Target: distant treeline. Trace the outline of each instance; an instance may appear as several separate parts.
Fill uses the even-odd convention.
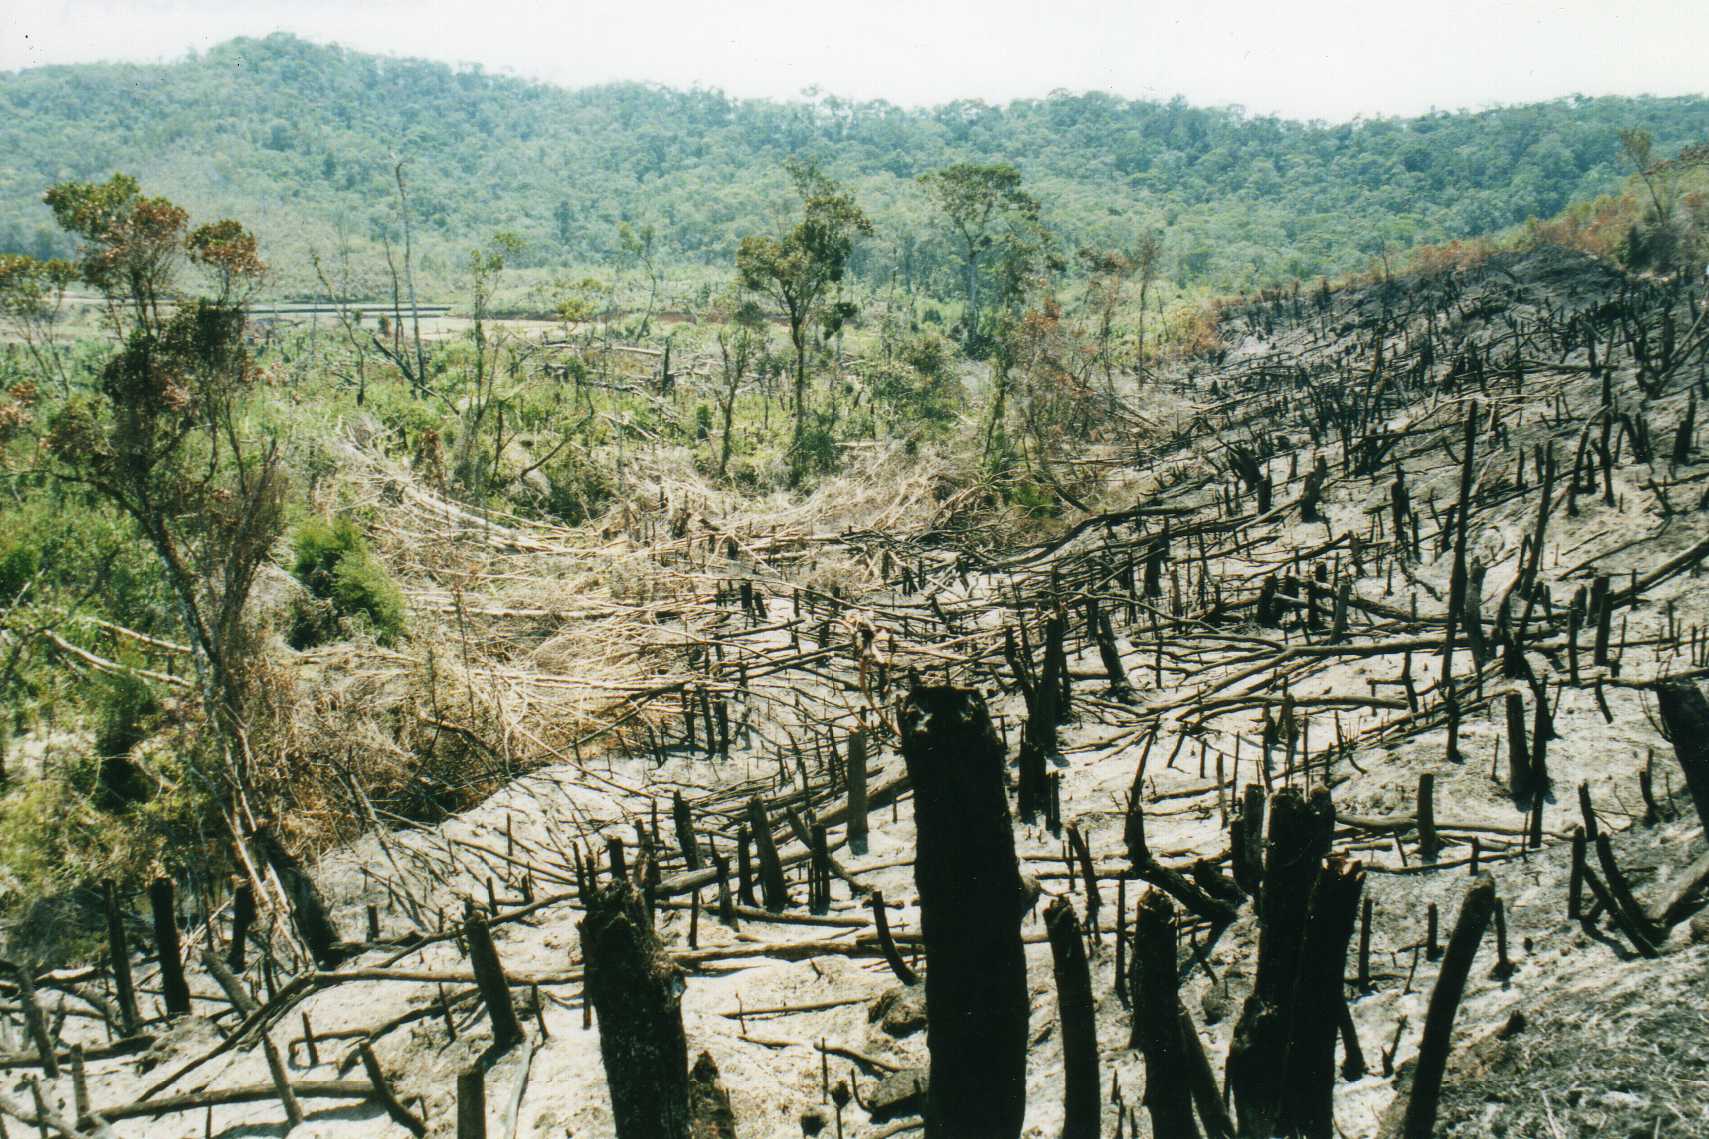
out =
[[[587,266],[636,256],[619,237],[620,224],[654,233],[653,255],[663,263],[729,266],[742,236],[774,228],[774,204],[790,200],[783,159],[809,155],[851,189],[876,226],[852,264],[857,277],[955,295],[958,259],[916,176],[958,161],[1014,163],[1065,247],[1128,248],[1143,231],[1164,233],[1164,274],[1178,283],[1230,289],[1357,268],[1382,251],[1495,231],[1614,187],[1623,176],[1617,134],[1625,126],[1648,129],[1660,158],[1709,135],[1709,98],[1570,98],[1525,106],[1339,124],[1301,123],[1229,109],[1071,93],[995,106],[969,100],[918,110],[827,97],[784,103],[626,83],[572,90],[423,61],[379,57],[279,36],[236,40],[172,65],[68,65],[0,75],[0,250],[52,255],[68,252],[39,198],[50,184],[126,171],[202,216],[240,216],[256,227],[284,294],[316,291],[308,252],[353,251],[370,277],[383,262],[383,242],[401,240],[393,155],[404,158],[421,287],[437,300],[450,297],[469,249],[501,229],[524,239],[518,266]]]

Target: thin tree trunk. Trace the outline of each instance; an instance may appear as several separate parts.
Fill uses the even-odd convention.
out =
[[[1095,1013],[1088,963],[1079,922],[1070,903],[1059,897],[1045,909],[1045,921],[1052,950],[1063,1045],[1064,1122],[1061,1132],[1062,1139],[1099,1139],[1100,1099]]]

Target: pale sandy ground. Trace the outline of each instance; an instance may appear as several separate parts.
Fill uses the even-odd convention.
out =
[[[447,840],[468,840],[502,853],[508,820],[520,859],[536,864],[540,893],[570,888],[560,854],[581,830],[645,816],[636,791],[660,780],[709,790],[771,771],[770,762],[739,755],[725,765],[678,757],[657,772],[641,760],[588,761],[592,777],[568,765],[534,773],[445,825],[389,837],[390,856],[373,837],[327,858],[317,872],[347,932],[360,931],[364,903],[379,903],[386,935],[414,928],[383,882],[432,911],[460,912],[460,892],[477,895],[503,859],[459,846],[450,882],[432,885],[421,867],[447,868]],[[820,1039],[904,1066],[925,1063],[924,1033],[896,1042],[867,1022],[867,1003],[895,984],[880,959],[826,956],[807,963],[746,958],[692,972],[682,1005],[691,1050],[715,1057],[747,1139],[797,1136],[801,1112],[820,1103]],[[1568,845],[1555,839],[1529,855],[1484,835],[1482,851],[1506,904],[1515,975],[1506,984],[1492,977],[1493,942],[1484,943],[1457,1024],[1448,1085],[1473,1074],[1469,1057],[1519,1010],[1576,993],[1588,1010],[1586,1048],[1596,1047],[1595,1008],[1615,991],[1647,990],[1657,1003],[1705,1001],[1699,984],[1709,948],[1689,945],[1682,926],[1659,963],[1629,961],[1615,934],[1592,937],[1565,917]],[[1656,730],[1654,699],[1629,689],[1607,688],[1614,723],[1605,725],[1590,689],[1553,686],[1558,736],[1548,750],[1555,791],[1545,826],[1559,835],[1576,819],[1573,788],[1586,781],[1641,892],[1690,861],[1703,843],[1669,747]],[[1402,1070],[1415,1052],[1437,964],[1414,959],[1428,901],[1439,904],[1445,937],[1468,881],[1465,867],[1414,874],[1386,836],[1340,834],[1370,871],[1366,894],[1375,900],[1374,992],[1352,1006],[1371,1075],[1336,1089],[1336,1125],[1345,1136],[1373,1135],[1396,1090],[1381,1074],[1381,1051],[1395,1041]],[[1337,811],[1350,815],[1410,814],[1418,773],[1437,773],[1439,819],[1519,828],[1522,814],[1490,772],[1504,729],[1499,704],[1463,726],[1464,765],[1445,763],[1442,728],[1358,751],[1335,766]],[[1652,568],[1704,536],[1706,514],[1677,515],[1666,528],[1642,480],[1666,471],[1627,465],[1615,475],[1623,509],[1581,495],[1579,518],[1552,517],[1544,569],[1560,604],[1590,573],[1557,576],[1577,564],[1615,573]],[[548,987],[544,1039],[532,1056],[515,1134],[543,1139],[605,1139],[613,1134],[596,1032],[583,1028],[577,984]],[[1103,866],[1122,865],[1121,808],[1144,737],[1138,714],[1082,709],[1063,734],[1064,818],[1078,820]],[[1170,712],[1148,769],[1150,845],[1170,862],[1228,848],[1212,778],[1201,774],[1197,740],[1166,767],[1179,714]],[[454,1044],[436,1016],[386,1036],[377,1052],[404,1096],[422,1095],[433,1135],[453,1135],[454,1078],[487,1044],[485,1020],[466,1005]],[[1218,1071],[1254,969],[1255,927],[1248,907],[1211,953],[1212,978],[1194,969],[1183,992]],[[1062,1118],[1055,993],[1039,909],[1026,923],[1033,1031],[1026,1136],[1056,1136]],[[1143,1063],[1127,1045],[1129,1017],[1113,995],[1115,880],[1102,882],[1105,937],[1093,960],[1105,1099],[1115,1079],[1131,1105],[1144,1085]],[[874,811],[870,853],[840,856],[903,908],[893,927],[914,930],[911,801]],[[557,973],[579,964],[578,908],[564,903],[499,931],[498,950],[512,975]],[[432,999],[433,985],[351,981],[302,1002],[317,1032],[367,1028]],[[159,1066],[143,1074],[134,1058],[91,1064],[95,1105],[130,1102],[148,1083],[217,1039],[204,1020],[181,1023],[159,1047]],[[1477,517],[1472,554],[1488,564],[1488,614],[1513,575],[1521,535],[1533,525],[1535,492]],[[1653,637],[1671,599],[1684,625],[1709,623],[1702,581],[1682,574],[1650,590],[1625,627],[1631,642]],[[311,1124],[297,1135],[365,1139],[404,1134],[374,1106],[310,1100]],[[1294,683],[1295,695],[1369,694],[1368,680],[1394,680],[1398,656],[1327,666]],[[1330,528],[1365,531],[1367,509],[1386,506],[1386,481],[1342,481],[1333,450]],[[1259,575],[1292,549],[1321,543],[1325,527],[1289,521],[1253,554],[1219,560],[1226,574]],[[738,935],[702,914],[701,947],[860,933],[746,922]],[[230,1138],[284,1134],[281,1108],[270,1103],[214,1110],[211,1134]],[[1049,894],[1067,891],[1057,838],[1017,822],[1020,851]],[[266,1068],[257,1051],[209,1063],[172,1091],[266,1082]],[[1458,469],[1441,454],[1408,465],[1415,503],[1452,501]],[[1652,830],[1639,827],[1638,771],[1653,750],[1660,792],[1672,788],[1675,818]],[[1241,783],[1249,782],[1258,716],[1244,711],[1219,718],[1207,740],[1227,753],[1244,736]],[[496,1135],[523,1068],[520,1049],[493,1067],[487,1084],[491,1133]],[[115,1126],[122,1136],[202,1137],[209,1122],[200,1112]],[[1440,612],[1451,559],[1436,556],[1427,522],[1425,563],[1417,570],[1422,610]],[[1214,670],[1158,693],[1146,650],[1126,658],[1142,702],[1166,702],[1216,677]],[[1625,679],[1688,668],[1685,658],[1634,645],[1625,652]],[[397,956],[398,969],[463,969],[454,943]],[[297,1078],[331,1078],[350,1043],[323,1042],[318,1069],[290,1050]],[[1570,448],[1578,423],[1553,431],[1527,412],[1514,435]],[[745,1035],[736,1009],[849,1000],[827,1011],[748,1017]],[[1697,1115],[1669,1121],[1657,1134],[1709,1134],[1709,1100],[1696,1093]],[[687,911],[662,909],[658,928],[671,947],[686,945]],[[1343,709],[1340,728],[1351,737],[1393,711]],[[1313,752],[1334,736],[1333,716],[1323,710],[1312,718]],[[1511,477],[1511,450],[1480,464],[1480,478]],[[850,1138],[878,1132],[852,1104],[843,1117]],[[1594,398],[1587,380],[1572,377],[1565,388],[1576,409]],[[866,914],[837,881],[833,914]],[[273,1032],[281,1048],[303,1033],[295,1013]],[[1024,714],[1017,695],[994,702],[1014,729]],[[1386,582],[1373,576],[1357,583],[1358,596],[1382,601]],[[1443,862],[1465,857],[1464,839],[1447,828]],[[1433,678],[1437,658],[1413,658],[1421,689]],[[14,1100],[28,1096],[20,1071],[0,1082]],[[1411,587],[1397,575],[1389,602],[1404,609]],[[49,1097],[69,1110],[70,1080],[60,1080]],[[901,758],[887,750],[879,761],[886,775],[900,770]],[[1557,666],[1533,652],[1531,666],[1555,677]],[[1649,540],[1597,562],[1596,557],[1648,534]],[[1097,673],[1095,649],[1071,664]],[[965,593],[982,594],[993,582],[974,576]],[[851,1078],[850,1063],[836,1059],[832,1079]],[[1459,415],[1417,404],[1415,417]],[[1075,693],[1098,695],[1103,685],[1083,679]],[[1104,1134],[1114,1134],[1115,1108],[1105,1105]],[[198,993],[216,993],[207,977],[195,978]],[[942,597],[946,607],[965,592],[958,584]],[[1263,676],[1235,690],[1263,691]],[[351,966],[381,963],[372,952]]]

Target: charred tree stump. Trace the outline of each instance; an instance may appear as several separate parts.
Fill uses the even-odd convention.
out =
[[[256,909],[254,888],[248,881],[242,881],[235,887],[233,895],[233,916],[231,934],[226,963],[235,973],[244,970],[248,935],[256,916]]]
[[[1122,663],[1119,649],[1108,613],[1099,609],[1096,614],[1095,625],[1095,634],[1101,660],[1110,684],[1110,698],[1122,703],[1130,703],[1136,698]],[[1088,604],[1095,606],[1095,601]]]
[[[1003,778],[1003,752],[983,701],[975,692],[946,687],[915,687],[903,704],[900,717],[902,751],[915,794],[917,845],[915,871],[927,965],[926,990],[931,1075],[925,1118],[927,1139],[1016,1139],[1023,1125],[1029,1000],[1019,923],[1029,903],[1019,873]]]
[[[1312,895],[1323,859],[1328,852],[1334,824],[1333,809],[1326,789],[1315,790],[1310,801],[1292,787],[1277,793],[1271,802],[1265,871],[1259,899],[1260,929],[1256,983],[1237,1023],[1228,1063],[1228,1078],[1243,1135],[1275,1135],[1284,1119],[1286,1087],[1285,1064],[1296,1013],[1302,952],[1308,932]]]
[[[1493,915],[1496,897],[1494,880],[1484,875],[1471,885],[1463,902],[1429,1004],[1419,1054],[1414,1067],[1412,1087],[1399,1134],[1405,1139],[1428,1139],[1432,1136],[1453,1024],[1479,943]]]
[[[686,1040],[681,1015],[682,973],[661,948],[644,911],[639,893],[629,884],[618,879],[586,897],[587,915],[579,925],[584,962],[586,994],[597,1014],[601,1052],[611,1096],[616,1133],[619,1139],[690,1139],[689,1083]]]
[[[1262,879],[1263,835],[1266,802],[1262,785],[1249,783],[1244,792],[1242,811],[1231,827],[1231,846],[1232,868],[1235,881],[1248,896],[1256,898],[1260,891]]]
[[[1447,757],[1450,762],[1460,762],[1458,744],[1460,720],[1460,706],[1454,680],[1453,657],[1459,621],[1465,605],[1468,573],[1466,559],[1467,523],[1471,508],[1475,446],[1479,416],[1477,403],[1473,401],[1469,406],[1464,431],[1457,509],[1452,527],[1453,557],[1440,683],[1446,708],[1448,727]]]
[[[478,915],[471,915],[463,922],[470,960],[482,998],[492,1022],[494,1055],[502,1055],[524,1039],[511,997],[511,993],[486,920]]]
[[[1658,686],[1657,695],[1661,717],[1673,745],[1677,759],[1684,773],[1688,788],[1705,832],[1709,834],[1709,702],[1696,687],[1687,681]]]
[[[1061,1132],[1062,1139],[1099,1139],[1100,1099],[1095,1014],[1088,963],[1081,928],[1071,905],[1064,898],[1055,899],[1045,910],[1045,922],[1052,950],[1063,1045],[1064,1120]]]
[[[747,806],[749,829],[759,860],[759,875],[765,910],[774,913],[782,913],[788,907],[789,895],[767,811],[762,798],[753,797]]]
[[[700,869],[702,865],[698,844],[694,835],[691,811],[679,790],[673,792],[672,814],[679,847],[683,855],[687,869],[692,870]]]
[[[114,976],[114,989],[124,1037],[134,1036],[139,1032],[140,1022],[131,968],[127,936],[114,882],[109,879],[102,882],[102,889],[108,939],[109,961]]]
[[[299,862],[283,848],[269,825],[261,825],[254,833],[252,842],[277,875],[286,895],[297,928],[316,963],[323,968],[334,968],[344,960],[344,950],[326,904],[312,878]]]
[[[1200,1134],[1192,1109],[1189,1067],[1179,1014],[1174,907],[1160,889],[1149,890],[1140,905],[1135,928],[1134,973],[1134,1003],[1135,1033],[1146,1064],[1146,1103],[1151,1116],[1153,1135],[1181,1139],[1197,1139]]]
[[[1440,845],[1435,823],[1434,804],[1435,774],[1431,773],[1422,773],[1418,780],[1416,811],[1418,840],[1420,856],[1427,861],[1434,861],[1439,853]]]
[[[45,1077],[49,1080],[58,1080],[60,1073],[56,1049],[41,1007],[37,1001],[34,983],[34,966],[26,961],[15,966],[14,970],[18,980],[18,999],[27,1032],[35,1049]]]
[[[857,730],[850,735],[847,751],[847,787],[848,805],[847,838],[850,851],[857,856],[865,855],[868,850],[867,736],[864,730]]]
[[[1335,1079],[1334,1059],[1335,1043],[1345,1008],[1344,977],[1347,951],[1354,927],[1365,877],[1360,863],[1332,855],[1319,874],[1313,891],[1295,983],[1295,1005],[1285,1066],[1284,1123],[1288,1133],[1312,1139],[1334,1139],[1332,1097]]]
[[[152,882],[149,889],[155,939],[160,962],[161,982],[166,1013],[170,1017],[188,1015],[191,1011],[191,998],[185,979],[174,902],[174,888],[171,879],[160,877]]]
[[[478,1063],[459,1073],[457,1080],[456,1129],[457,1139],[487,1139],[484,1067]]]
[[[708,1052],[702,1051],[690,1071],[688,1089],[691,1139],[736,1139],[735,1117],[728,1093],[722,1084],[717,1066]]]
[[[1028,711],[1019,754],[1018,800],[1021,817],[1029,821],[1046,810],[1049,793],[1046,775],[1047,760],[1058,751],[1057,732],[1061,710],[1061,680],[1066,671],[1064,650],[1065,620],[1058,614],[1052,616],[1047,623],[1044,661],[1036,682],[1022,688]]]
[[[1533,782],[1533,772],[1527,740],[1522,696],[1514,691],[1505,694],[1504,700],[1508,740],[1509,774],[1509,789],[1515,799],[1524,799],[1530,796]]]

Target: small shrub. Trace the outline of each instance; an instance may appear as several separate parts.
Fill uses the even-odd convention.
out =
[[[311,594],[295,606],[290,641],[294,648],[302,649],[325,643],[337,635],[343,622],[356,621],[370,630],[381,644],[392,644],[404,629],[404,600],[400,589],[369,549],[365,538],[351,520],[343,518],[331,521],[313,518],[300,528],[295,540],[294,573]]]
[[[365,550],[345,555],[340,559],[334,571],[330,600],[335,611],[345,618],[358,619],[366,624],[381,644],[392,644],[402,632],[404,624],[404,599],[400,589],[377,559]]]
[[[568,448],[542,471],[547,479],[546,509],[554,516],[569,525],[578,525],[602,514],[614,497],[615,488],[607,472],[572,448]]]

